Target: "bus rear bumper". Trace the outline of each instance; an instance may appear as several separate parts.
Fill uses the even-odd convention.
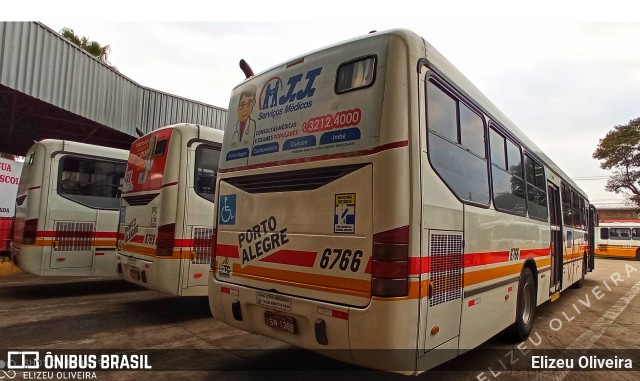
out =
[[[213,316],[217,319],[242,330],[273,338],[302,348],[322,351],[324,355],[349,363],[354,363],[350,351],[349,336],[348,307],[338,307],[320,302],[291,297],[274,293],[264,292],[247,287],[230,284],[223,284],[213,279],[213,273],[209,272],[209,302]],[[292,323],[292,329],[286,330],[274,327],[277,321]]]
[[[179,285],[181,268],[180,261],[175,259],[159,260],[153,257],[148,257],[142,258],[126,252],[118,252],[115,266],[117,274],[120,278],[148,289],[174,295],[182,295],[181,290]]]
[[[403,374],[415,374],[417,352],[415,347],[401,349],[397,344],[389,341],[404,333],[396,332],[392,322],[387,328],[367,313],[368,308],[355,308],[269,292],[215,280],[214,273],[209,272],[209,304],[213,315],[216,319],[241,330],[269,337],[302,348],[314,351],[324,356],[348,363]],[[294,323],[294,332],[274,327],[274,322],[268,323],[275,318]],[[394,307],[387,303],[377,303],[374,309]],[[401,325],[412,326],[405,317]],[[369,319],[368,328],[363,323]]]

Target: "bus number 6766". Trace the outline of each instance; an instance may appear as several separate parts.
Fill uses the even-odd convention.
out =
[[[349,269],[353,272],[357,272],[361,264],[361,259],[364,253],[360,250],[353,251],[349,249],[336,249],[326,248],[323,252],[320,262],[320,267],[324,269],[332,269],[337,265],[339,269],[344,271]]]

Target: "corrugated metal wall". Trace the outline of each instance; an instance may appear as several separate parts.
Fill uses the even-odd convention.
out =
[[[222,129],[226,120],[226,110],[213,106],[172,95],[141,86],[94,58],[47,27],[37,22],[0,22],[0,84],[16,90],[104,125],[134,136],[136,126],[146,132],[167,125],[179,122],[194,123]]]
[[[226,110],[172,95],[149,89],[144,89],[142,96],[142,115],[139,126],[143,131],[148,132],[155,128],[181,122],[186,122],[214,127],[223,130],[226,122]]]

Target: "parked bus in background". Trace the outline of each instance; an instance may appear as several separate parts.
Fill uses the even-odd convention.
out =
[[[207,274],[210,264],[211,237],[214,225],[215,182],[223,134],[222,130],[191,124],[176,124],[156,130],[141,137],[132,143],[124,183],[119,222],[117,272],[123,279],[150,289],[176,295],[191,296],[203,296],[207,294]]]
[[[243,330],[260,334],[362,366],[406,373],[419,373],[478,345],[509,326],[514,337],[521,342],[531,331],[537,305],[556,297],[570,285],[580,286],[589,267],[589,204],[585,193],[451,64],[421,37],[404,29],[371,34],[301,56],[273,68],[249,78],[232,91],[217,186],[217,218],[209,292],[210,307],[215,318]]]
[[[596,255],[616,257],[628,257],[635,258],[640,260],[640,220],[603,220],[599,222],[597,230],[598,230],[595,251]]]
[[[10,243],[12,236],[12,230],[15,213],[15,200],[20,178],[20,174],[22,169],[22,162],[0,158],[0,257],[9,257],[10,247]]]
[[[23,271],[39,275],[115,276],[115,249],[120,190],[126,166],[128,151],[64,140],[51,140],[47,139],[34,144],[26,154],[16,198],[15,226],[11,248],[12,260]]]

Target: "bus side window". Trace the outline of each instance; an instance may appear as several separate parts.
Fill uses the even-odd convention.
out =
[[[435,171],[459,199],[477,204],[488,206],[490,201],[489,190],[489,183],[485,145],[485,125],[482,117],[458,99],[430,80],[427,84],[428,153],[430,161]]]
[[[200,196],[212,202],[215,200],[215,193],[216,179],[220,155],[220,150],[209,146],[205,146],[201,145],[196,148],[195,157],[195,192]]]
[[[526,153],[525,155],[525,164],[527,188],[527,206],[530,217],[542,219],[546,220],[548,214],[546,190],[544,178],[544,167]]]
[[[497,210],[504,211],[520,215],[526,215],[525,188],[523,177],[523,167],[520,147],[491,127],[490,135],[494,204]]]
[[[571,204],[571,195],[570,190],[563,182],[561,185],[562,203],[563,217],[563,221],[564,225],[571,226],[573,223],[573,218]]]
[[[603,239],[609,239],[609,229],[607,228],[602,227],[601,229],[600,227],[600,238]]]
[[[610,228],[609,231],[609,238],[615,240],[630,240],[630,229],[628,228]]]

